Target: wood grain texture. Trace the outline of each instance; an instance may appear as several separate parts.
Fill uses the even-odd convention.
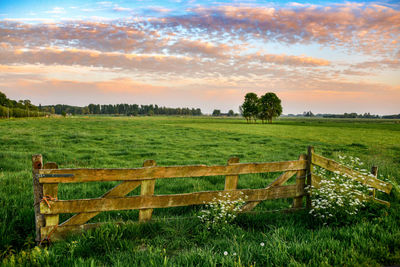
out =
[[[51,209],[46,204],[41,203],[40,208],[41,214],[75,213],[108,211],[117,210],[144,209],[162,208],[183,206],[196,205],[207,203],[227,191],[209,191],[205,192],[200,192],[184,194],[168,195],[138,196],[115,198],[84,199],[80,200],[66,200],[50,201]],[[296,185],[288,185],[286,186],[278,186],[262,189],[243,189],[229,191],[233,201],[234,200],[245,197],[250,201],[262,201],[268,199],[274,199],[298,197]]]
[[[52,198],[57,198],[58,196],[58,184],[56,183],[54,184],[43,184],[43,196],[48,196]],[[60,215],[57,214],[53,215],[44,215],[44,219],[45,223],[44,222],[45,227],[57,227],[59,223],[59,216]],[[52,162],[47,162],[49,163],[44,164],[43,169],[49,168],[52,169],[57,169],[58,165],[56,163]],[[44,231],[42,226],[41,233],[41,240],[43,240],[47,238],[48,234],[46,230],[45,229]]]
[[[295,174],[296,174],[296,171],[287,171],[282,174],[270,184],[265,188],[267,189],[274,186],[279,186],[283,184],[288,180]],[[257,205],[261,203],[261,201],[249,201],[242,207],[241,212],[246,212],[250,211],[256,207]]]
[[[40,203],[43,197],[43,187],[41,183],[40,185],[39,178],[39,171],[43,166],[43,162],[42,155],[38,154],[39,155],[32,155],[32,168],[33,184],[34,202],[35,224],[36,234],[35,241],[40,243],[41,239],[41,235],[40,233],[41,229],[44,225],[44,217],[40,212]]]
[[[225,166],[207,166],[203,165],[185,166],[154,167],[127,169],[64,169],[42,170],[38,171],[40,175],[53,174],[70,174],[74,177],[54,177],[40,178],[40,183],[70,183],[100,181],[124,181],[129,180],[133,181],[142,180],[168,178],[191,177],[229,175],[233,175],[270,172],[278,172],[292,170],[298,170],[305,169],[307,161],[286,161],[284,162],[252,163],[238,163]]]
[[[128,194],[133,190],[137,188],[142,183],[139,181],[125,181],[120,184],[119,184],[104,194],[101,198],[107,198],[120,197],[124,196]],[[73,216],[63,223],[60,225],[63,226],[78,225],[83,224],[87,222],[94,217],[96,216],[101,212],[92,212],[88,213],[79,213]]]
[[[239,176],[237,175],[227,175],[225,179],[225,190],[232,190],[237,189],[238,180]],[[237,157],[233,157],[229,159],[227,165],[236,164],[234,163],[239,163],[239,158]]]
[[[306,170],[299,170],[298,172],[297,170],[296,180],[297,192],[298,194],[303,193],[304,193],[306,181]],[[297,209],[297,208],[301,208],[303,205],[303,196],[301,196],[293,199],[293,203],[292,208]],[[307,159],[307,155],[303,154],[301,156],[300,154],[299,160],[305,160]]]
[[[380,180],[372,176],[367,176],[340,164],[330,159],[321,156],[316,154],[312,154],[312,163],[333,172],[337,171],[343,174],[347,174],[349,178],[353,179],[371,187],[375,188],[389,194],[392,188],[392,184]]]
[[[141,196],[147,196],[152,195],[154,194],[155,184],[155,179],[151,179],[153,180],[143,180],[141,183]],[[150,220],[152,216],[153,209],[143,209],[139,211],[139,222],[145,222]],[[152,167],[156,166],[156,162],[153,160],[148,160],[144,162],[143,167]]]
[[[322,179],[321,177],[315,174],[312,174],[311,177],[312,177],[311,180],[311,186],[316,188],[320,188],[320,183]]]
[[[314,152],[314,148],[313,146],[309,146],[308,149],[307,156],[306,177],[306,184],[309,188],[311,186],[312,180],[312,175],[314,166],[313,165],[312,156]],[[306,199],[306,207],[307,209],[311,209],[312,205],[311,204],[311,194],[307,194]]]
[[[378,174],[378,167],[376,166],[372,166],[371,170],[371,174],[375,177],[377,178]],[[375,198],[376,196],[376,189],[374,188],[372,192],[372,197]]]

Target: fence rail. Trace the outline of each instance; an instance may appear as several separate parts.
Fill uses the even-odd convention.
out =
[[[293,170],[301,170],[306,168],[307,161],[303,160],[296,161],[257,163],[234,163],[224,166],[217,166],[195,165],[190,166],[150,167],[127,169],[42,169],[38,171],[40,183],[73,183],[88,182],[111,181],[137,181],[167,178],[175,178],[196,177],[230,175],[249,174],[271,172],[277,172]]]
[[[49,240],[53,241],[61,239],[66,235],[99,226],[99,223],[93,224],[87,222],[101,212],[108,211],[139,209],[139,222],[144,222],[151,219],[153,209],[195,205],[199,205],[210,202],[228,191],[233,201],[241,197],[246,197],[247,204],[242,208],[243,212],[252,210],[262,201],[272,199],[293,198],[293,209],[303,208],[303,198],[307,197],[306,205],[310,207],[310,198],[305,189],[306,184],[318,187],[321,178],[312,173],[314,166],[319,166],[333,172],[340,172],[348,175],[349,179],[354,179],[371,187],[387,193],[391,192],[391,185],[378,179],[374,176],[367,176],[331,160],[316,154],[311,146],[307,155],[301,155],[297,161],[250,163],[239,163],[239,159],[235,157],[228,160],[227,165],[219,166],[209,166],[203,165],[159,167],[153,159],[145,161],[142,168],[124,169],[58,169],[57,164],[51,162],[44,164],[41,155],[32,156],[35,210],[36,236],[37,241]],[[225,190],[166,195],[154,195],[155,183],[157,179],[172,178],[203,177],[208,176],[225,176]],[[122,182],[98,198],[92,199],[58,200],[58,185],[64,183],[99,182],[105,181],[120,181]],[[237,189],[239,175],[245,174],[264,173],[269,172],[284,172],[265,188],[255,189]],[[60,225],[58,216],[63,213],[77,213]],[[141,189],[139,196],[125,196],[140,185]],[[295,175],[296,183],[291,185],[283,185]],[[371,198],[383,204],[388,205],[386,201],[376,199],[374,194]]]

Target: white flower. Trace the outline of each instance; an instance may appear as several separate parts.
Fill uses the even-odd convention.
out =
[[[233,254],[233,256],[236,256],[237,255],[235,251]]]
[[[224,255],[227,256],[228,254],[228,252],[226,251],[224,251]]]
[[[262,247],[266,246],[265,245],[264,242],[261,242],[260,245]]]

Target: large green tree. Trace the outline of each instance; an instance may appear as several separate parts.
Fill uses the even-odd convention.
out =
[[[281,115],[282,111],[281,100],[277,97],[275,93],[269,92],[259,98],[258,107],[258,116],[263,122],[266,121],[269,123],[272,123],[272,119],[277,117]]]
[[[259,100],[257,95],[254,93],[247,93],[245,96],[245,98],[244,103],[240,107],[240,111],[242,115],[247,121],[248,122],[252,120],[250,119],[254,119],[254,121],[256,121],[258,113],[258,104]]]

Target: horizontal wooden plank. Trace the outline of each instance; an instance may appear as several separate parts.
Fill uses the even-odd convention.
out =
[[[392,188],[391,184],[384,181],[378,179],[373,176],[370,176],[362,174],[361,173],[351,169],[336,162],[316,154],[312,154],[312,164],[314,164],[333,172],[337,171],[343,174],[347,174],[351,178],[369,186],[377,189],[389,194]]]
[[[196,177],[206,176],[233,175],[270,172],[291,171],[306,169],[306,160],[297,160],[295,161],[259,163],[238,163],[229,165],[217,166],[196,165],[190,166],[148,167],[128,169],[58,169],[46,170],[48,169],[39,170],[39,175],[74,175],[71,177],[52,177],[40,178],[40,183],[73,183],[82,182],[105,181],[141,180],[165,178]]]
[[[103,198],[121,197],[126,195],[128,194],[142,183],[139,181],[125,181],[120,184],[116,186],[104,194],[102,197]],[[63,223],[62,222],[62,226],[74,225],[78,225],[86,223],[88,221],[100,213],[98,212],[92,212],[90,213],[79,213],[73,216]]]
[[[214,198],[218,198],[220,194],[224,194],[228,191],[209,191],[207,192],[200,192],[184,194],[166,195],[142,196],[138,196],[115,198],[81,199],[83,200],[67,200],[49,201],[50,207],[45,203],[41,203],[40,208],[40,213],[45,214],[74,213],[106,211],[140,209],[176,207],[181,206],[197,205],[211,202]],[[232,200],[247,196],[247,201],[260,201],[268,199],[290,198],[300,196],[305,194],[297,193],[296,185],[289,185],[285,186],[276,186],[264,189],[253,189],[229,190]]]

